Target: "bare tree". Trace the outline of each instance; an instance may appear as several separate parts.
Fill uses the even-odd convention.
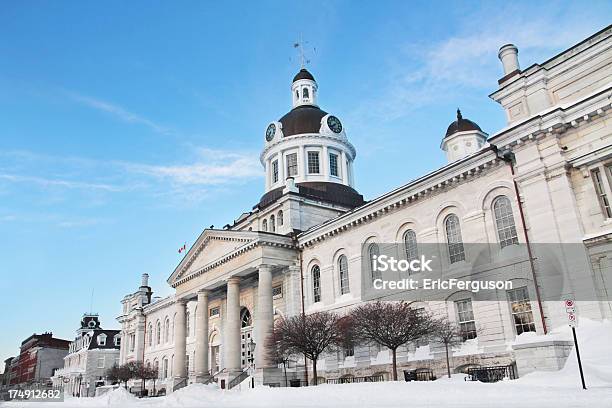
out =
[[[313,370],[314,384],[317,385],[317,361],[319,357],[323,352],[331,350],[343,341],[343,334],[339,323],[340,319],[336,314],[328,312],[319,312],[307,315],[303,314],[283,319],[278,320],[274,329],[274,342],[271,342],[274,353],[274,348],[281,351],[285,354],[302,354],[307,358],[311,360],[313,364]]]
[[[287,366],[291,360],[293,356],[292,352],[284,347],[286,346],[281,342],[277,331],[273,331],[269,336],[269,340],[266,344],[268,345],[268,350],[267,350],[270,360],[277,364],[282,364],[284,370],[285,386],[288,386],[287,370]]]
[[[128,365],[132,374],[132,378],[141,379],[141,393],[144,393],[146,380],[152,379],[154,380],[153,387],[153,394],[155,391],[155,381],[158,377],[159,373],[157,368],[147,365],[140,361],[136,362],[132,362],[128,363]]]
[[[127,389],[127,382],[133,377],[133,373],[128,365],[118,365],[116,364],[107,370],[107,376],[111,381],[115,381],[119,383],[124,383],[125,388]]]
[[[392,372],[393,380],[397,380],[397,349],[404,344],[418,340],[430,334],[433,328],[432,319],[429,314],[413,309],[405,302],[384,302],[379,301],[364,304],[351,311],[351,328],[352,334],[348,337],[353,337],[355,342],[366,344],[376,344],[384,346],[390,349],[392,353]]]
[[[451,373],[449,353],[449,348],[462,343],[461,331],[458,325],[448,319],[449,318],[444,317],[434,321],[434,329],[430,338],[435,341],[444,344],[446,351],[446,360],[448,377],[451,378]]]

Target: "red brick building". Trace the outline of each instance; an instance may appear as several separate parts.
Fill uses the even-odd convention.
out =
[[[21,343],[20,352],[16,366],[12,367],[13,374],[11,380],[11,385],[35,383],[46,383],[56,370],[63,367],[64,362],[63,358],[67,355],[70,341],[56,338],[53,338],[52,333],[44,333],[42,334],[34,334],[26,339]]]

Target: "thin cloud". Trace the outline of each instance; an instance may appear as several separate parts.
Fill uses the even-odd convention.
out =
[[[124,190],[121,187],[108,184],[93,183],[87,182],[47,178],[32,176],[28,176],[12,174],[0,174],[0,180],[4,180],[13,183],[30,183],[45,187],[57,187],[69,189],[94,190],[101,190],[111,192],[116,192]]]
[[[167,135],[176,135],[175,131],[167,127],[161,125],[154,121],[130,111],[118,105],[105,101],[91,97],[82,95],[72,92],[68,92],[68,95],[75,101],[92,108],[109,114],[124,122],[143,125],[160,134]]]

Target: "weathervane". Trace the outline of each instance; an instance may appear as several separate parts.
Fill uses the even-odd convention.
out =
[[[310,58],[309,60],[306,56],[306,52],[305,48],[306,46],[309,42],[308,41],[304,41],[302,40],[302,36],[300,34],[300,39],[296,42],[293,45],[294,48],[298,50],[298,56],[300,60],[300,65],[302,69],[305,68],[305,65],[310,63]],[[313,53],[316,53],[316,48],[313,48]]]

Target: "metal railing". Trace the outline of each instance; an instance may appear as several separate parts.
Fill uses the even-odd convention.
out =
[[[432,381],[436,379],[436,376],[434,375],[432,370],[428,369],[419,369],[417,370],[404,370],[404,378],[406,382],[413,381]]]
[[[239,375],[231,380],[228,384],[228,389],[231,389],[242,382],[243,381],[249,376],[249,372],[248,369],[243,371],[239,374]]]
[[[469,368],[467,373],[470,381],[491,382],[495,382],[506,379],[516,379],[516,373],[513,365],[509,365],[505,366],[500,366],[478,367]]]
[[[185,378],[173,386],[173,391],[176,391],[187,386],[188,379],[186,378]]]
[[[333,379],[328,379],[326,382],[329,384],[339,384],[352,383],[375,382],[384,382],[384,375],[371,375],[373,376],[355,377],[350,376],[348,377],[344,377]]]

